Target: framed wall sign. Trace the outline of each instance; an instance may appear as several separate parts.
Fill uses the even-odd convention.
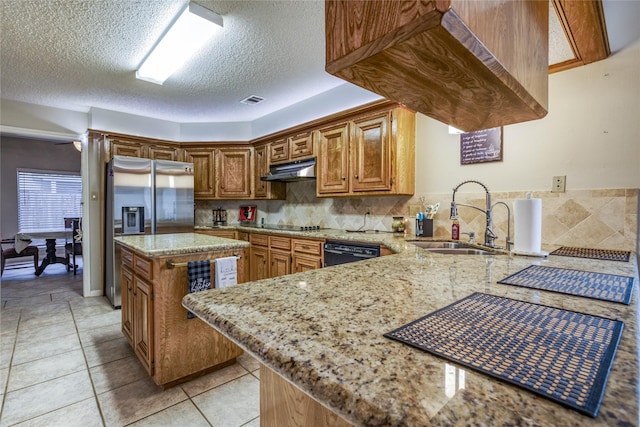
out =
[[[502,133],[502,126],[488,129],[460,134],[460,161],[461,165],[468,164],[498,161],[502,161],[503,157],[502,150],[503,146]]]

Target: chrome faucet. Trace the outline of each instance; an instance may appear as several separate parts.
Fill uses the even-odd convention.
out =
[[[511,235],[511,229],[510,225],[511,221],[511,212],[509,207],[506,203],[502,201],[498,201],[491,207],[491,211],[493,211],[493,209],[496,205],[501,204],[505,206],[507,210],[508,214],[507,225],[507,235],[505,240],[506,246],[506,250],[510,252],[513,241]]]
[[[457,206],[466,206],[480,211],[484,213],[486,218],[486,222],[484,246],[495,248],[495,240],[497,237],[492,229],[492,213],[491,196],[488,187],[480,182],[475,180],[467,180],[457,185],[453,190],[450,215],[450,219],[454,220],[458,218]],[[456,193],[461,186],[468,183],[475,183],[483,187],[486,193],[486,209],[484,210],[472,205],[454,202]]]

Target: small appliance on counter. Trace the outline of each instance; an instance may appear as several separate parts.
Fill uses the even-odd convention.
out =
[[[227,219],[227,211],[221,208],[217,208],[212,210],[213,216],[213,225],[216,226],[226,225]]]
[[[242,223],[255,223],[256,219],[256,216],[257,206],[240,206],[240,208],[238,220]]]

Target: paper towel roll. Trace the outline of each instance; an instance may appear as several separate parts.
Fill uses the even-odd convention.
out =
[[[515,227],[514,246],[515,253],[534,254],[541,253],[541,233],[542,211],[542,203],[541,199],[529,198],[525,199],[519,199],[514,201],[514,223]]]

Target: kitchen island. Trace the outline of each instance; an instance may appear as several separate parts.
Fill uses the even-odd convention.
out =
[[[114,238],[116,245],[116,263],[121,266],[120,273],[122,288],[122,330],[143,366],[156,383],[166,388],[191,378],[234,363],[236,357],[242,354],[242,350],[232,342],[197,318],[188,318],[186,309],[181,306],[181,299],[188,293],[187,266],[188,261],[213,260],[224,257],[237,256],[238,283],[243,281],[244,264],[248,256],[248,242],[191,233],[119,236]],[[215,279],[214,266],[211,262],[211,275],[212,287]]]
[[[261,402],[271,403],[266,394],[274,389],[271,382],[280,387],[294,387],[320,404],[320,408],[338,417],[323,425],[349,424],[397,426],[458,425],[563,425],[602,426],[638,424],[637,290],[633,294],[630,305],[602,301],[500,284],[495,282],[532,264],[609,273],[634,277],[637,286],[638,278],[636,257],[629,262],[601,261],[552,256],[547,259],[509,256],[447,255],[431,253],[390,235],[366,235],[352,238],[383,244],[397,253],[389,256],[243,284],[235,287],[187,295],[182,304],[258,359],[264,365],[261,369]],[[625,326],[607,384],[599,415],[594,419],[523,389],[384,337],[383,334],[475,293],[479,292],[623,321]],[[268,414],[263,406],[260,420],[273,426],[278,414]],[[285,415],[305,417],[298,403],[296,409]],[[316,413],[307,415],[307,419],[319,420]]]

